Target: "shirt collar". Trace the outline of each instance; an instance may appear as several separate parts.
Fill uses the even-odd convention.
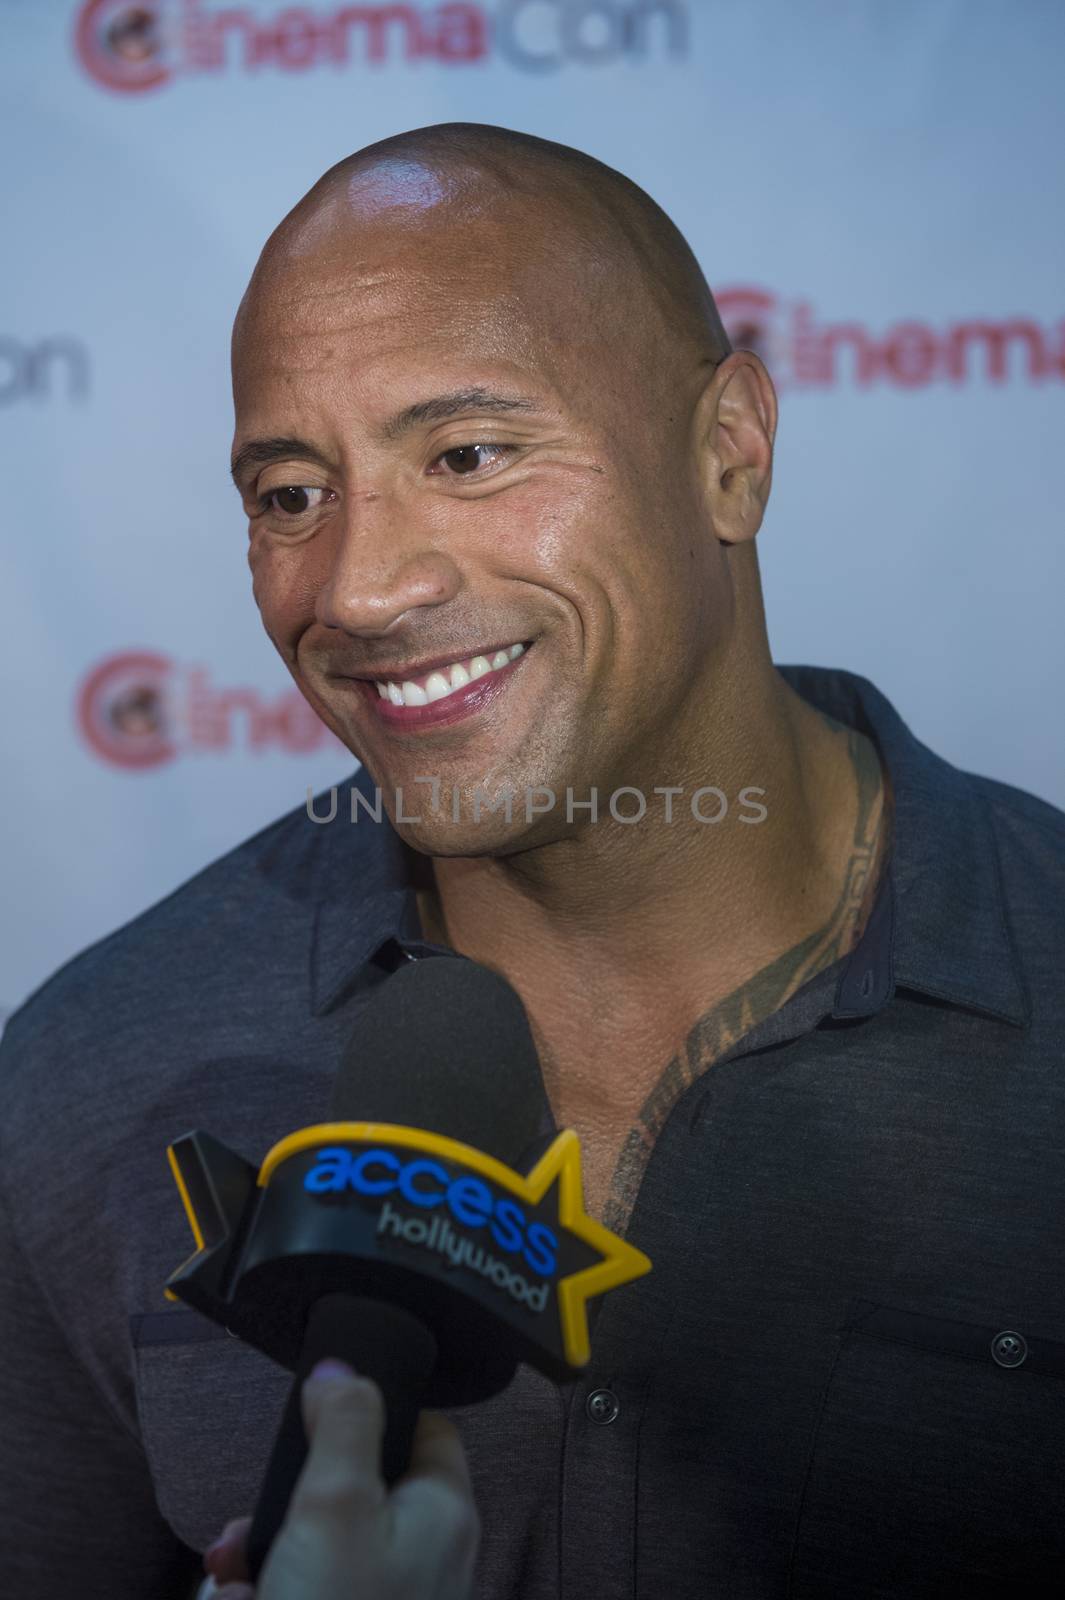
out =
[[[321,853],[314,876],[320,887],[314,914],[311,942],[310,989],[312,1014],[325,1015],[356,982],[365,967],[390,940],[400,944],[420,940],[421,931],[415,891],[411,883],[409,853],[378,804],[374,782],[365,768],[360,767],[350,781],[329,791],[329,801],[317,796],[311,804],[315,817],[326,817],[332,809],[335,796],[335,816],[318,824],[325,837],[319,844]],[[355,796],[362,795],[365,806]]]
[[[978,781],[955,768],[916,739],[887,699],[867,679],[841,670],[782,665],[779,673],[809,703],[873,739],[890,775],[894,794],[893,842],[881,889],[861,940],[843,966],[833,1015],[852,1018],[877,1012],[899,986],[1023,1027],[1029,1022],[1029,1007],[1011,938],[993,827]],[[338,786],[335,819],[320,825],[326,836],[313,876],[320,885],[311,940],[311,1009],[317,1016],[329,1011],[389,940],[413,952],[436,948],[421,944],[416,897],[410,879],[410,854],[383,814],[380,824],[361,806],[350,821],[353,790],[374,806],[376,788],[362,767],[348,783]],[[316,817],[328,811],[320,796],[313,804]]]
[[[952,766],[915,738],[889,701],[867,679],[844,671],[804,667],[779,667],[784,680],[815,707],[872,738],[891,777],[894,799],[893,839],[881,889],[861,940],[845,965],[837,992],[835,1016],[863,1016],[879,1009],[896,987],[904,987],[1019,1026],[1027,1025],[1031,1013],[1010,932],[996,841],[986,799],[978,780]]]

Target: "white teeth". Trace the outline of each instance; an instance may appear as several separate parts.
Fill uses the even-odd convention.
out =
[[[425,685],[425,694],[428,701],[432,702],[441,698],[452,692],[452,684],[443,672],[438,671],[430,674]]]
[[[441,699],[487,674],[501,669],[524,653],[524,643],[516,643],[495,651],[490,659],[485,654],[432,672],[427,677],[423,686],[412,680],[399,683],[374,680],[379,696],[397,706],[421,706]]]

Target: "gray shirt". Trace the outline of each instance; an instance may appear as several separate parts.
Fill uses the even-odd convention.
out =
[[[1018,1600],[1059,1593],[1065,1570],[1065,1009],[1062,984],[1065,816],[1029,794],[959,771],[923,747],[871,683],[845,672],[784,667],[786,680],[817,707],[874,738],[894,785],[894,850],[861,943],[743,1037],[677,1099],[652,1150],[626,1232],[654,1269],[600,1301],[588,1372],[562,1387],[524,1366],[495,1400],[451,1412],[465,1442],[483,1527],[478,1600],[854,1600],[874,1596]],[[419,939],[404,850],[387,824],[350,823],[344,789],[334,824],[316,825],[301,806],[62,968],[11,1017],[0,1047],[0,1560],[5,1600],[182,1600],[201,1575],[199,1553],[229,1518],[251,1512],[291,1379],[284,1369],[162,1293],[165,1281],[195,1248],[164,1152],[175,1136],[200,1127],[256,1163],[284,1134],[323,1119],[344,1044],[371,983]]]

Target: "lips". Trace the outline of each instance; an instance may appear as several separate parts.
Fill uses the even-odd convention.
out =
[[[533,646],[528,643],[519,655],[510,659],[506,665],[484,671],[467,683],[423,704],[394,704],[392,698],[384,698],[380,693],[377,679],[347,679],[354,689],[362,695],[375,718],[386,726],[407,731],[441,727],[465,718],[487,707],[506,690],[514,674],[520,671]],[[450,658],[418,674],[415,680],[405,679],[406,683],[425,679],[449,666],[463,665]]]
[[[380,673],[374,677],[380,698],[390,700],[394,706],[419,706],[442,699],[491,672],[500,670],[522,655],[525,649],[524,642],[515,642],[510,645],[442,665],[434,670],[416,673],[408,667],[402,677],[399,672],[387,678]]]
[[[519,655],[528,641],[524,641],[519,645],[508,640],[504,640],[499,643],[481,647],[476,651],[461,656],[456,652],[404,665],[382,667],[356,676],[379,683],[417,681],[421,682],[435,672],[445,672],[457,665],[469,666],[471,661],[482,657],[490,661],[499,652],[514,652]]]

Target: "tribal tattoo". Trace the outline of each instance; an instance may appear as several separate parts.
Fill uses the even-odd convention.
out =
[[[811,978],[855,946],[867,919],[877,879],[874,868],[882,863],[888,830],[878,757],[870,740],[825,716],[827,725],[846,735],[858,799],[856,824],[840,897],[824,926],[776,959],[699,1018],[687,1036],[683,1052],[674,1055],[642,1107],[618,1157],[601,1221],[618,1235],[625,1232],[649,1156],[671,1110],[688,1087],[752,1029],[778,1009]]]

